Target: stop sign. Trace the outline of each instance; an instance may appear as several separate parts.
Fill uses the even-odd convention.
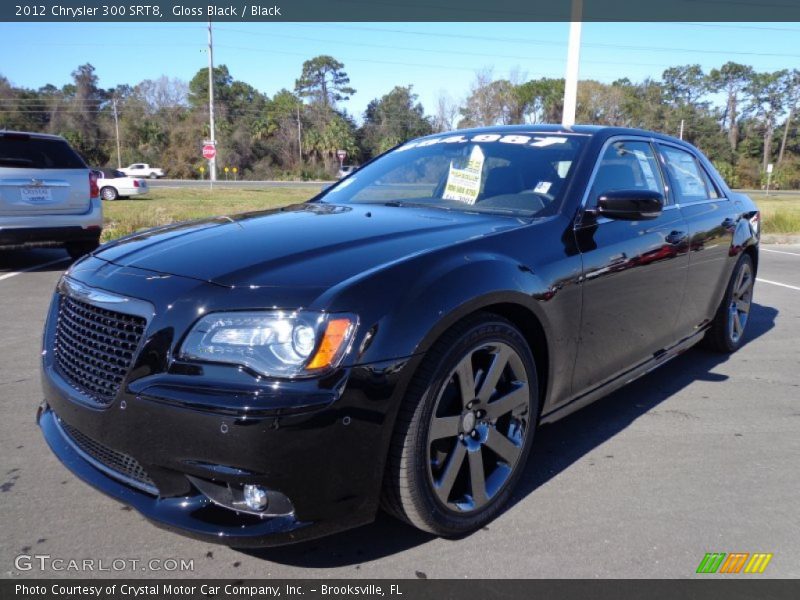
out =
[[[210,160],[215,158],[216,154],[216,150],[215,146],[210,144],[203,145],[202,155],[205,159]]]

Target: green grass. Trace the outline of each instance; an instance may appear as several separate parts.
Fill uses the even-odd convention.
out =
[[[319,192],[321,186],[317,184],[303,187],[273,187],[262,189],[217,189],[213,190],[189,188],[152,188],[148,194],[134,199],[103,202],[105,224],[101,241],[108,241],[146,228],[205,217],[274,208],[304,201]]]
[[[106,241],[146,228],[187,220],[225,214],[231,214],[279,207],[306,200],[319,192],[321,185],[314,184],[301,187],[272,187],[261,189],[217,189],[213,190],[190,188],[154,188],[145,196],[136,199],[104,202],[105,225],[102,240]],[[756,201],[762,213],[762,232],[768,234],[800,234],[800,193],[768,197],[761,193],[750,193],[751,197]]]
[[[767,196],[762,193],[750,193],[750,197],[756,202],[761,212],[762,232],[766,234],[800,234],[800,193]]]

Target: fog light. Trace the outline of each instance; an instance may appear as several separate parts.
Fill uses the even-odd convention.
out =
[[[268,499],[267,492],[262,486],[246,484],[244,487],[244,497],[245,503],[249,509],[256,511],[261,511],[265,510],[268,504]]]

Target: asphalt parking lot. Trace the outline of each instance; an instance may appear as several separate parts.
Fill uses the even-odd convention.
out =
[[[373,525],[325,539],[294,546],[247,553],[191,540],[156,528],[129,509],[91,489],[66,470],[48,450],[33,420],[39,400],[38,357],[44,314],[58,276],[69,264],[61,250],[0,252],[0,527],[0,573],[4,576],[90,576],[94,573],[15,568],[17,555],[47,555],[68,560],[159,559],[193,560],[193,571],[182,574],[205,578],[320,577],[482,578],[487,577],[691,577],[706,552],[766,552],[775,554],[764,575],[734,575],[730,577],[800,577],[800,350],[800,246],[764,246],[746,346],[729,358],[695,349],[605,399],[537,433],[532,458],[510,509],[486,528],[462,540],[450,541],[427,536],[382,515]],[[93,574],[98,576],[157,577],[173,574],[138,568]]]

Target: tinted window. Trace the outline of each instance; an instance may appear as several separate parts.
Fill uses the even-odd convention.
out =
[[[9,167],[43,169],[82,169],[87,167],[83,161],[69,146],[64,140],[58,140],[37,138],[23,135],[8,134],[4,135],[0,134],[0,167]]]
[[[668,171],[676,189],[674,190],[677,200],[682,203],[689,203],[718,198],[718,193],[710,178],[691,153],[671,146],[661,146]]]
[[[649,143],[637,141],[618,141],[611,144],[604,153],[597,171],[590,195],[589,205],[594,206],[598,197],[604,193],[611,191],[628,190],[650,190],[664,195],[665,191],[660,169],[653,150]]]
[[[532,132],[519,134],[488,133],[484,134],[453,134],[411,142],[387,154],[369,165],[359,169],[347,179],[324,194],[322,201],[336,203],[391,203],[396,206],[421,205],[451,210],[506,213],[531,216],[550,210],[555,213],[573,170],[573,166],[588,137],[571,134],[556,135]]]

